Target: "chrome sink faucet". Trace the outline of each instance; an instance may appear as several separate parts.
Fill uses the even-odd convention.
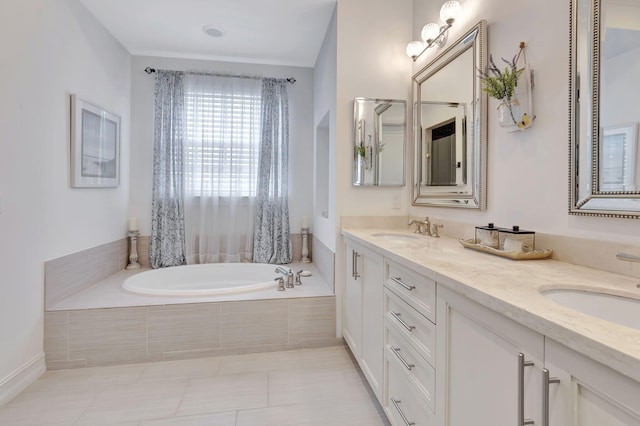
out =
[[[280,266],[276,267],[275,272],[283,274],[287,279],[287,282],[286,287],[289,288],[293,288],[294,286],[294,275],[291,269],[286,269]]]
[[[425,235],[432,236],[431,225],[431,223],[429,217],[425,217],[425,221],[420,221],[415,219],[411,219],[408,221],[408,225],[416,224],[416,228],[414,232],[417,233]]]

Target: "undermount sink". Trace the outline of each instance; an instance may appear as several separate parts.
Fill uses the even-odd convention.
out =
[[[548,290],[541,292],[545,297],[557,303],[588,315],[596,317],[622,325],[640,330],[640,299],[604,293],[577,290],[561,289],[555,290]]]
[[[387,232],[379,232],[381,233],[377,233],[371,234],[372,236],[377,237],[393,239],[405,239],[416,240],[421,238],[422,237],[416,234],[401,233]]]

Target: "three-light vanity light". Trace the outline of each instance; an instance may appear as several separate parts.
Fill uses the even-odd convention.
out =
[[[429,23],[424,26],[421,33],[421,41],[412,41],[407,45],[406,52],[409,57],[415,62],[426,50],[433,46],[442,47],[446,42],[449,28],[452,26],[461,9],[460,3],[455,0],[444,2],[440,10],[440,18],[445,24],[441,26],[436,23]]]

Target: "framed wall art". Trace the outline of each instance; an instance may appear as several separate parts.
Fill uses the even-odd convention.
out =
[[[76,94],[71,94],[71,164],[70,179],[71,187],[117,187],[119,183],[120,128],[120,117],[80,98]]]

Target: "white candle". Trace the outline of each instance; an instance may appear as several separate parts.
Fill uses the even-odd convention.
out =
[[[128,221],[129,232],[130,231],[137,231],[138,229],[137,221],[136,217],[130,217]]]
[[[307,216],[303,216],[302,219],[302,228],[308,228],[309,226],[308,220]]]

